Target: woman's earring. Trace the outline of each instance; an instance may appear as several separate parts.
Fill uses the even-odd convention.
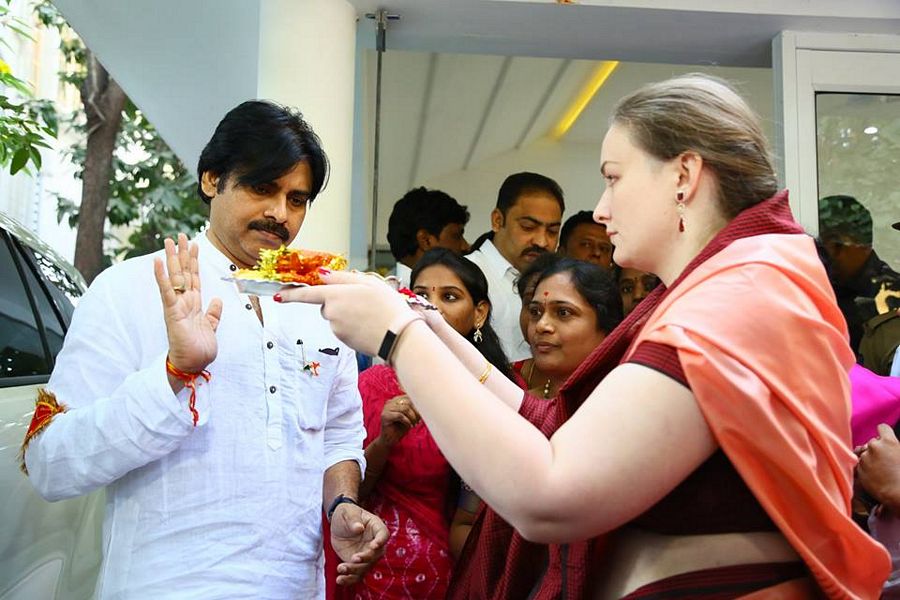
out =
[[[481,343],[483,339],[483,337],[481,329],[482,325],[480,324],[476,326],[474,336],[473,334],[473,339],[475,343]]]
[[[684,221],[684,211],[685,209],[684,192],[679,190],[676,194],[676,205],[677,211],[679,215],[679,223],[678,228],[679,232],[685,232]]]

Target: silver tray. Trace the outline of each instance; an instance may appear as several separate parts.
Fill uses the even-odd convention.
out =
[[[240,293],[250,294],[260,296],[271,296],[283,290],[295,287],[309,287],[308,284],[293,282],[282,282],[267,280],[260,280],[239,278],[230,276],[221,278],[225,281],[233,282]]]
[[[281,291],[295,287],[309,287],[309,284],[294,282],[282,282],[267,280],[248,279],[231,276],[221,278],[225,281],[233,282],[240,293],[250,294],[260,296],[271,296]],[[435,306],[425,299],[419,296],[405,298],[410,306],[418,306],[430,310],[436,310]],[[397,291],[401,286],[401,281],[395,276],[384,277],[374,273],[365,273],[377,277]]]

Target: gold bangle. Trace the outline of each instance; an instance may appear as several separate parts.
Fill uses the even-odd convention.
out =
[[[478,380],[480,384],[484,384],[492,372],[493,366],[490,362],[487,362],[484,370]]]

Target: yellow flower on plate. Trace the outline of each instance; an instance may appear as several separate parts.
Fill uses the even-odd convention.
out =
[[[264,281],[290,282],[314,285],[321,282],[318,275],[317,268],[322,267],[333,271],[346,269],[347,261],[343,256],[307,250],[289,249],[283,245],[277,249],[260,249],[258,263],[251,269],[239,269],[236,274],[237,279]]]
[[[11,69],[9,65],[4,60],[0,59],[0,74],[4,75],[9,74],[11,73]]]

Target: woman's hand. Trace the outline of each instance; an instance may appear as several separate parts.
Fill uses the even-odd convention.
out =
[[[376,356],[387,331],[395,328],[416,316],[408,305],[403,295],[399,294],[384,282],[374,277],[362,273],[339,272],[321,273],[321,279],[328,285],[323,285],[285,290],[275,295],[274,299],[279,302],[299,302],[322,305],[322,316],[329,321],[336,336],[352,348],[367,355]]]
[[[217,356],[217,342],[215,333],[222,313],[222,301],[214,297],[204,313],[202,305],[198,259],[198,245],[189,243],[185,234],[179,234],[177,247],[171,239],[165,239],[165,268],[162,259],[154,259],[154,271],[161,296],[168,339],[170,363],[177,368],[190,374],[202,371]]]
[[[390,399],[386,402],[381,415],[381,431],[378,437],[381,443],[388,447],[392,447],[404,437],[410,430],[418,424],[421,418],[406,395],[402,395]]]

